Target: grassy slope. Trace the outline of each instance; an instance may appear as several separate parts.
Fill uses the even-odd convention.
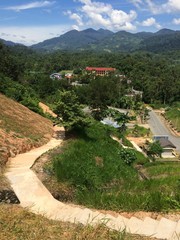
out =
[[[179,186],[178,177],[171,177],[170,173],[166,172],[165,176],[157,179],[150,175],[150,180],[142,181],[139,179],[137,171],[131,166],[126,165],[119,154],[121,150],[120,146],[107,135],[111,134],[109,130],[99,124],[86,130],[86,136],[75,140],[71,140],[63,149],[63,153],[55,156],[53,168],[58,180],[74,188],[74,193],[73,200],[79,204],[85,205],[89,207],[112,210],[137,211],[137,210],[154,211],[158,211],[180,209],[179,194],[177,190]],[[138,158],[143,156],[136,155]],[[147,166],[154,164],[148,163]],[[141,162],[145,162],[142,158]],[[71,187],[70,190],[72,192]]]
[[[176,107],[172,108],[167,111],[166,111],[165,115],[167,119],[171,121],[171,122],[175,128],[176,129],[179,131],[180,131],[180,108]]]

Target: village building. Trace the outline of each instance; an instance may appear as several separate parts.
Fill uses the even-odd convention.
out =
[[[127,93],[126,96],[130,97],[134,98],[132,97],[136,97],[139,96],[142,100],[143,92],[141,91],[136,90],[132,87],[129,91],[128,95]]]
[[[160,144],[163,149],[162,157],[165,158],[171,158],[175,157],[175,151],[176,147],[168,138],[168,136],[154,136],[153,139],[155,141],[159,141]]]
[[[116,71],[116,68],[112,68],[98,67],[86,67],[86,69],[85,69],[87,73],[96,74],[94,75],[104,76],[110,74],[108,73],[112,73]]]

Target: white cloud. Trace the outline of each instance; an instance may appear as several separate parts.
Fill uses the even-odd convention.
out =
[[[155,18],[151,17],[152,18],[149,18],[145,20],[141,23],[141,25],[147,27],[154,26],[159,29],[160,27],[161,29],[161,25],[158,23],[157,23]]]
[[[72,25],[72,29],[79,31],[80,29],[78,25]]]
[[[155,3],[151,0],[146,0],[148,6],[150,11],[154,14],[168,13],[179,12],[180,10],[180,1],[178,0],[169,0],[165,3],[160,5]]]
[[[178,0],[169,0],[167,4],[170,8],[172,12],[173,11],[180,11],[180,1]]]
[[[154,0],[128,0],[132,3],[139,9],[149,11],[154,14],[171,13],[176,12],[180,12],[180,0],[165,0],[163,1],[165,2],[160,4],[160,1]]]
[[[48,26],[22,26],[24,27],[17,26],[13,26],[9,27],[5,26],[1,26],[0,31],[0,38],[7,40],[13,41],[15,42],[24,44],[28,46],[45,40],[48,39],[52,38],[52,34],[54,36],[59,36],[68,30],[72,29],[67,25],[50,25]]]
[[[101,2],[95,2],[97,1],[92,2],[92,0],[76,0],[81,3],[82,3],[82,7],[81,7],[74,13],[70,11],[67,11],[66,14],[69,15],[70,19],[76,20],[76,24],[74,25],[75,29],[78,29],[82,27],[82,26],[98,28],[101,27],[116,31],[121,30],[135,30],[136,28],[133,22],[136,18],[137,16],[136,12],[132,10],[128,13],[125,12],[121,10],[115,9],[113,8],[111,4],[109,4]],[[142,0],[137,0],[140,1]]]
[[[72,13],[71,11],[68,11],[64,13],[70,17],[70,19],[71,19],[76,21],[78,26],[83,26],[83,24],[82,17],[76,13]]]
[[[143,1],[141,0],[130,0],[130,2],[134,4],[137,8],[140,8],[143,3]]]
[[[18,12],[18,11],[30,9],[37,8],[47,7],[52,5],[56,2],[54,1],[37,1],[29,3],[22,5],[10,6],[2,9],[6,10],[10,10]]]
[[[174,24],[176,25],[180,25],[180,18],[174,18],[173,21]]]

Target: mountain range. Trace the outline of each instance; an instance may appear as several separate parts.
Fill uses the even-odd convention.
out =
[[[23,45],[21,44],[10,41],[7,41],[3,39],[0,38],[0,42],[1,42],[6,45],[9,46],[10,46]]]
[[[119,31],[115,33],[111,31],[102,29],[96,30],[90,28],[82,31],[74,30],[69,31],[62,35],[58,37],[46,40],[37,44],[31,46],[30,48],[35,50],[42,51],[52,52],[57,50],[78,51],[89,50],[99,52],[97,51],[114,52],[128,52],[141,51],[160,52],[176,50],[180,50],[180,31],[178,30],[162,29],[154,33],[150,32],[144,32],[132,33],[125,31]],[[13,45],[13,43],[8,41],[3,40],[5,44],[9,45]]]
[[[33,49],[40,50],[45,50],[49,51],[62,50],[78,51],[87,50],[101,51],[114,52],[131,52],[140,50],[145,51],[160,52],[170,50],[180,50],[180,31],[176,31],[168,29],[162,29],[155,33],[147,32],[132,33],[124,31],[119,31],[115,33],[111,31],[102,29],[96,30],[90,28],[82,31],[73,30],[66,33],[58,37],[50,39],[32,46]]]

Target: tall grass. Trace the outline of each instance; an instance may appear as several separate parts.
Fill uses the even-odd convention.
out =
[[[123,159],[121,159],[121,154],[119,154],[122,150],[121,146],[115,141],[110,138],[111,130],[112,129],[99,123],[95,123],[86,129],[83,133],[79,134],[79,138],[69,142],[63,152],[63,153],[54,157],[53,164],[55,174],[58,180],[70,184],[75,190],[74,201],[77,203],[86,205],[90,207],[94,207],[103,209],[135,211],[135,210],[158,211],[174,209],[180,208],[179,197],[177,190],[177,184],[176,180],[171,179],[173,183],[169,185],[167,179],[154,179],[143,181],[139,181],[138,173],[132,165],[127,165]],[[133,150],[140,159],[139,161],[143,163],[147,161],[143,155],[139,155],[135,150]]]
[[[180,131],[180,103],[178,104],[177,105],[177,106],[172,107],[168,109],[165,113],[166,118],[170,120],[175,128],[179,131]]]

